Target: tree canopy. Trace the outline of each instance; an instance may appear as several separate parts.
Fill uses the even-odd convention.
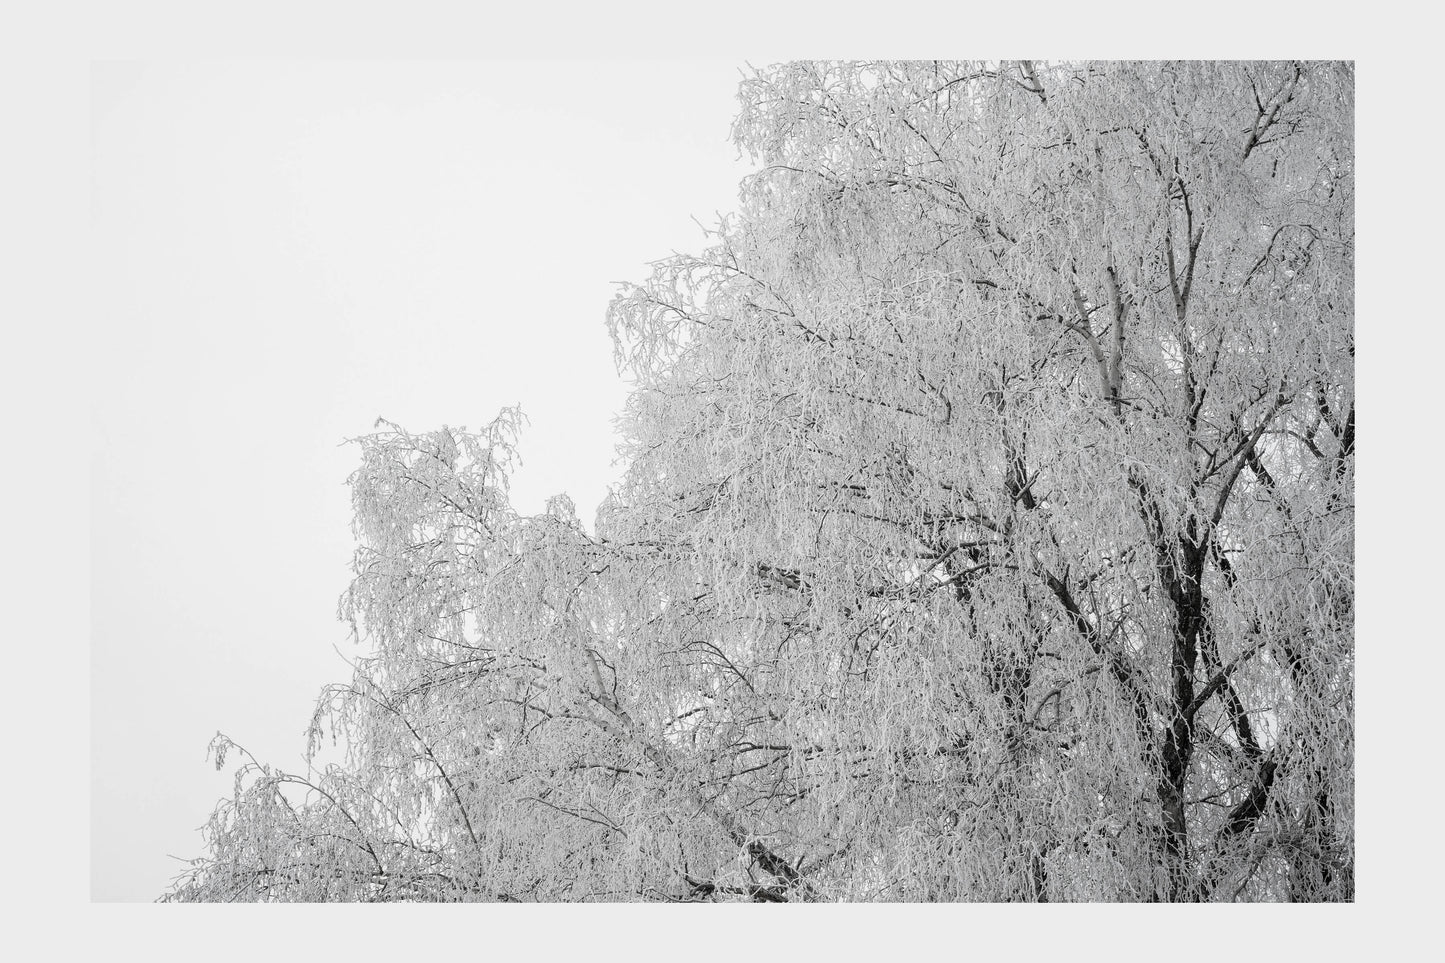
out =
[[[412,433],[387,422],[356,442],[354,579],[340,606],[362,646],[352,678],[323,692],[312,721],[310,755],[335,738],[346,758],[296,775],[249,759],[207,827],[207,849],[168,900],[1352,900],[1354,612],[1353,67],[1335,63],[1022,63],[791,63],[755,72],[741,84],[734,139],[759,165],[702,252],[673,256],[618,294],[607,315],[619,366],[636,384],[619,423],[626,470],[588,531],[565,496],[527,518],[507,498],[522,416],[506,410],[486,430]],[[217,736],[218,767],[234,744]]]

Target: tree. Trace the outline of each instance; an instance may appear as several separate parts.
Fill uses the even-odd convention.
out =
[[[509,410],[484,432],[385,430],[357,440],[355,578],[341,609],[369,648],[349,683],[323,693],[311,733],[344,738],[346,762],[296,777],[250,761],[209,826],[209,850],[169,899],[1340,900],[1353,899],[1353,74],[1347,63],[788,63],[744,81],[734,139],[763,164],[703,254],[674,256],[618,295],[608,314],[620,364],[637,382],[622,422],[628,468],[588,534],[565,497],[534,518],[512,511],[505,486],[521,416]]]

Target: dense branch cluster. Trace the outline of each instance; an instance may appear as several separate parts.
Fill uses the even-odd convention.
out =
[[[745,80],[734,138],[761,163],[705,252],[659,261],[648,281],[622,290],[608,313],[620,364],[637,384],[622,419],[627,471],[588,532],[564,497],[533,518],[512,511],[505,490],[520,418],[508,411],[484,432],[383,430],[358,440],[355,579],[341,606],[366,651],[350,682],[324,692],[313,723],[313,753],[338,737],[346,758],[298,776],[249,761],[207,830],[210,849],[169,897],[194,900],[1348,900],[1353,898],[1353,74],[1348,64],[1051,63],[789,63]]]

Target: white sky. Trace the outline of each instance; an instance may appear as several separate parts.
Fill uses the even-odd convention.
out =
[[[93,219],[99,305],[92,415],[92,898],[152,901],[183,867],[166,855],[200,856],[199,827],[232,782],[204,760],[206,743],[219,728],[264,760],[296,769],[315,694],[349,672],[334,650],[353,650],[334,607],[347,582],[352,540],[346,478],[357,458],[344,439],[369,431],[379,415],[414,431],[486,424],[502,406],[520,403],[530,418],[513,495],[520,510],[539,511],[546,496],[566,490],[588,521],[615,474],[611,420],[624,397],[602,319],[617,280],[642,280],[649,261],[703,244],[700,227],[734,206],[738,181],[749,169],[727,141],[740,65],[736,61],[565,63],[96,65],[93,71]]]

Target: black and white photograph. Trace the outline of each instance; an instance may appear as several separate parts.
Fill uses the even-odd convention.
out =
[[[797,60],[773,62],[96,64],[93,68],[94,232],[117,316],[95,445],[93,708],[93,899],[180,902],[1352,903],[1355,890],[1355,74],[1353,62],[1308,60]],[[144,690],[148,712],[116,710]]]

